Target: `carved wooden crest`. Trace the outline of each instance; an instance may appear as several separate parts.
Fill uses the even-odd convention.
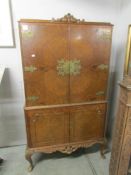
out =
[[[52,22],[77,22],[75,23],[85,22],[85,20],[83,19],[81,20],[76,18],[72,15],[69,13],[68,14],[61,18],[55,19],[53,17]]]

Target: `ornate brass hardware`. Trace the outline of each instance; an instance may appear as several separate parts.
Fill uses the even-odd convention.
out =
[[[101,96],[105,95],[105,92],[104,91],[100,91],[96,93],[97,96]]]
[[[68,60],[60,59],[62,60],[58,60],[57,71],[58,71],[58,75],[63,75],[61,76],[68,75],[76,75],[80,74],[81,66],[80,60],[75,59],[73,60]]]
[[[49,70],[43,66],[39,67],[37,67],[30,65],[32,66],[28,66],[24,67],[24,71],[27,72],[31,72],[31,73],[35,71],[44,71],[45,72]]]
[[[110,40],[111,38],[111,31],[108,29],[99,29],[97,35],[98,33],[98,37],[101,39],[106,40]]]
[[[57,67],[58,75],[62,75],[62,76],[70,74],[69,73],[70,69],[69,65],[70,67],[70,61],[68,60],[60,59],[62,60],[58,60],[58,64]]]
[[[109,31],[110,32],[105,33],[107,32],[103,33],[102,39],[108,40],[111,39],[111,32]]]
[[[99,69],[103,70],[108,69],[108,65],[104,64],[100,64],[98,67],[98,69]]]
[[[29,27],[29,26],[24,24],[23,26],[22,24],[22,36],[26,38],[30,38],[33,37],[33,33]]]
[[[97,112],[98,114],[102,114],[101,110],[98,110]]]
[[[76,75],[80,74],[81,66],[80,60],[71,60],[70,63],[70,75]]]
[[[33,72],[37,70],[37,68],[31,65],[32,66],[27,67],[29,66],[24,67],[24,71],[27,72]]]
[[[33,33],[30,31],[26,31],[22,33],[23,37],[28,38],[32,38],[33,37]]]
[[[28,96],[27,99],[29,101],[35,101],[39,99],[39,97],[37,96]]]

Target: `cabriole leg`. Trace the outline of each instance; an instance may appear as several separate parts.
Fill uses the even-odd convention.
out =
[[[29,163],[28,171],[31,172],[33,168],[33,163],[31,157],[33,153],[32,151],[31,151],[27,148],[25,152],[25,157],[26,159]]]
[[[105,152],[107,145],[107,141],[105,140],[104,139],[103,143],[100,144],[100,153],[102,158],[105,159],[106,157],[105,156]]]

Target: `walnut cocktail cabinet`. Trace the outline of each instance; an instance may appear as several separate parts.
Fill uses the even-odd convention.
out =
[[[110,175],[127,175],[128,173],[128,169],[130,160],[131,152],[131,79],[127,77],[126,77],[122,83],[120,83],[120,93],[118,110],[117,117],[115,123],[112,148],[112,152],[110,164]]]
[[[25,105],[25,116],[27,131],[28,145],[26,157],[31,163],[31,153],[38,152],[45,152],[50,153],[56,151],[60,151],[66,153],[70,153],[80,147],[87,147],[97,143],[103,144],[105,139],[105,128],[107,108],[107,96],[109,69],[110,52],[112,32],[112,25],[108,23],[98,23],[90,22],[90,23],[78,20],[69,14],[57,20],[54,19],[50,21],[44,20],[20,20],[19,24],[20,32],[22,57],[26,104]]]

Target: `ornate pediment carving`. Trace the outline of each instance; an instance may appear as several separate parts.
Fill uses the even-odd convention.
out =
[[[61,18],[55,19],[53,17],[52,22],[75,22],[76,23],[85,22],[85,20],[83,19],[81,20],[76,18],[72,15],[69,13],[68,14]]]

